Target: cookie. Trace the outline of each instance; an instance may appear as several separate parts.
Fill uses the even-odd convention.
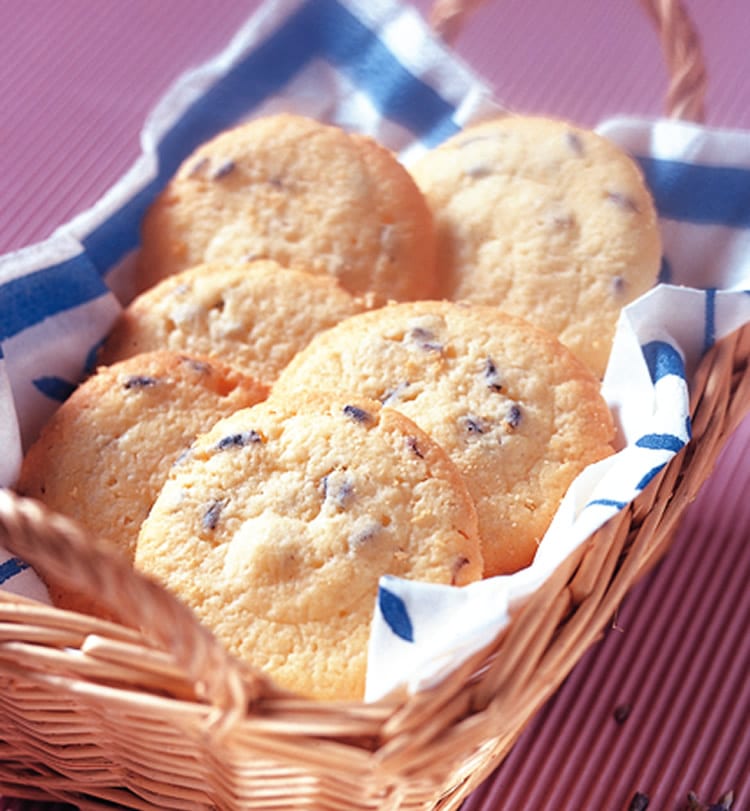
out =
[[[259,260],[246,265],[218,263],[199,266],[168,277],[136,298],[123,313],[100,352],[99,362],[109,364],[142,352],[165,348],[180,352],[216,357],[259,380],[271,382],[291,359],[316,333],[365,308],[365,300],[350,295],[329,278],[283,268],[271,260]]]
[[[552,332],[601,378],[606,367],[620,309],[656,283],[661,261],[661,240],[654,203],[635,162],[617,146],[595,133],[561,121],[533,117],[511,116],[467,129],[425,155],[410,169],[433,211],[437,233],[441,298],[498,305]]]
[[[188,457],[174,467],[140,532],[135,565],[160,581],[186,603],[234,654],[269,672],[282,687],[317,698],[360,698],[363,694],[369,629],[381,575],[388,574],[436,583],[463,585],[479,578],[482,568],[474,509],[464,483],[442,450],[407,418],[364,398],[312,393],[286,402],[262,403],[224,419],[196,441]]]
[[[477,509],[486,576],[513,572],[529,564],[569,484],[584,467],[612,453],[613,420],[593,374],[550,334],[494,307],[446,302],[400,303],[353,316],[313,339],[279,376],[268,399],[289,400],[316,386],[358,392],[408,416],[445,449],[464,477]]]
[[[285,266],[331,276],[353,295],[371,292],[382,299],[407,300],[431,296],[436,282],[434,229],[428,206],[410,176],[394,155],[371,139],[300,116],[281,114],[255,119],[223,133],[200,147],[187,159],[147,213],[142,228],[142,245],[138,267],[141,290],[174,273],[205,262],[222,261],[242,262],[252,258],[271,258]]]
[[[53,416],[25,456],[17,490],[78,521],[90,534],[111,542],[132,560],[139,529],[162,485],[173,462],[186,450],[197,434],[211,427],[219,418],[264,399],[268,388],[220,363],[161,351],[132,358],[110,367],[103,367],[81,384]],[[86,610],[90,602],[49,582],[53,602],[63,607]]]

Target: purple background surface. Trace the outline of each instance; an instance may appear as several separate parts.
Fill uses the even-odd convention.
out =
[[[534,720],[500,770],[466,803],[466,811],[498,809],[625,809],[636,790],[649,794],[652,809],[683,810],[691,788],[707,802],[734,788],[736,809],[750,809],[750,683],[745,676],[750,670],[750,544],[750,508],[744,494],[750,484],[750,421],[746,421],[730,444],[717,471],[687,515],[667,559],[630,594],[600,643],[584,657],[561,689]],[[130,165],[139,153],[138,132],[149,109],[179,73],[215,54],[259,3],[236,0],[0,0],[0,253],[40,240],[74,215],[90,206]],[[667,80],[658,39],[637,0],[493,0],[477,11],[455,44],[462,57],[491,83],[499,99],[517,111],[563,116],[588,125],[618,113],[659,116]],[[750,5],[744,0],[692,0],[687,5],[701,34],[709,75],[707,124],[750,130],[750,90],[747,41],[750,30]],[[629,706],[627,720],[615,721],[615,708]],[[420,0],[414,4],[424,12],[431,3]]]

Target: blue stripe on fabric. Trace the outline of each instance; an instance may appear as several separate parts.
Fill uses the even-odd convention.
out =
[[[109,290],[103,281],[93,272],[89,261],[85,256],[79,255],[56,265],[8,281],[0,286],[0,341],[5,340],[51,317],[107,294]]]
[[[103,275],[138,246],[140,223],[148,207],[185,158],[198,146],[220,131],[233,125],[270,96],[276,94],[314,58],[324,58],[336,65],[365,92],[382,115],[405,126],[417,136],[430,133],[429,142],[438,142],[459,129],[450,120],[455,109],[430,86],[407,71],[381,41],[348,10],[335,0],[315,0],[304,5],[288,18],[285,23],[220,79],[189,107],[162,139],[157,149],[159,175],[121,208],[84,239],[83,243],[92,262]]]
[[[404,601],[397,595],[384,587],[380,586],[378,593],[378,603],[382,616],[395,635],[404,640],[410,642],[414,641],[413,628],[409,614]]]
[[[705,311],[704,342],[703,346],[704,352],[708,351],[714,344],[716,339],[716,319],[715,315],[716,299],[716,289],[711,288],[705,291]]]
[[[1,564],[0,565],[0,585],[6,582],[26,569],[29,568],[29,564],[26,563],[18,558],[11,558]]]
[[[641,490],[645,488],[655,477],[664,467],[665,463],[663,463],[654,467],[645,474],[636,486],[636,489]]]
[[[46,376],[32,380],[36,389],[49,398],[59,402],[63,402],[72,394],[76,387],[76,384],[57,376]]]
[[[140,223],[149,205],[155,198],[161,187],[161,181],[157,178],[134,196],[123,206],[84,238],[81,242],[90,260],[102,276],[138,246],[140,238]]]
[[[670,344],[664,341],[652,341],[641,347],[653,383],[668,375],[674,375],[685,379],[685,369],[683,360],[678,351]]]
[[[639,156],[638,161],[643,170],[646,181],[652,192],[660,216],[670,219],[703,224],[713,224],[743,228],[750,227],[750,168],[711,166]]]
[[[635,446],[642,448],[656,450],[667,450],[675,452],[681,450],[684,446],[684,441],[674,434],[648,434],[641,437],[636,441]]]
[[[450,120],[455,108],[443,99],[436,91],[409,72],[394,56],[378,37],[345,8],[334,0],[315,6],[321,30],[323,54],[351,78],[357,86],[365,90],[377,109],[390,119],[398,122],[416,134],[429,132],[438,127],[432,137],[437,141],[444,139],[460,129]]]
[[[84,247],[100,273],[104,273],[139,245],[140,223],[148,207],[175,172],[184,159],[200,145],[218,132],[231,126],[251,109],[281,89],[316,53],[318,46],[313,16],[308,5],[289,18],[285,24],[196,100],[164,135],[157,148],[158,172],[157,177],[83,240]]]

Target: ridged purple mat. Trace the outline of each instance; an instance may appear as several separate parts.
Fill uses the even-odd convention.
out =
[[[630,592],[601,642],[581,660],[566,682],[529,726],[501,767],[465,804],[463,811],[625,811],[638,792],[649,797],[650,811],[684,811],[691,789],[707,805],[734,790],[733,811],[750,811],[750,497],[750,420],[746,420],[724,453],[717,470],[686,515],[671,550],[660,566]],[[213,55],[259,3],[255,0],[130,0],[126,3],[68,0],[64,3],[0,0],[0,253],[43,238],[76,213],[92,204],[135,159],[139,127],[157,98],[181,71]],[[515,109],[566,115],[588,124],[616,111],[656,115],[662,95],[663,70],[657,42],[635,0],[604,4],[551,0],[493,1],[472,23],[458,44],[460,53],[483,74]],[[689,3],[706,45],[710,76],[709,123],[750,127],[750,87],[741,71],[746,64],[746,0],[716,0],[716,4]],[[0,811],[51,811],[69,807],[0,799]],[[416,0],[423,11],[430,0]]]

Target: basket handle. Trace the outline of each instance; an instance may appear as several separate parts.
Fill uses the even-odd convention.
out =
[[[196,697],[211,704],[217,711],[210,720],[218,731],[231,727],[236,718],[244,716],[248,703],[270,693],[270,684],[265,676],[247,668],[228,654],[208,630],[201,625],[189,609],[156,583],[135,570],[125,558],[110,547],[89,536],[74,522],[44,506],[41,502],[20,496],[7,489],[0,489],[0,544],[41,573],[54,573],[55,580],[72,589],[78,589],[94,596],[125,625],[137,629],[161,649],[169,652],[192,684]]]
[[[669,78],[669,83],[665,100],[665,111],[668,117],[701,123],[705,118],[704,102],[707,80],[706,69],[699,36],[682,0],[639,0],[658,31]],[[434,0],[429,17],[431,26],[447,44],[454,43],[471,14],[482,6],[487,0]]]

